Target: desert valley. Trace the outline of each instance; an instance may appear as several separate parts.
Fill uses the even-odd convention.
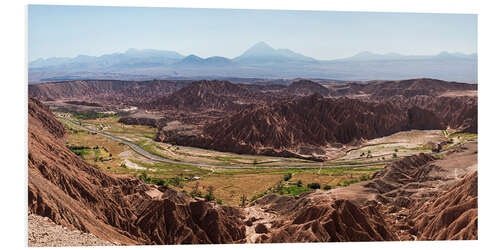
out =
[[[31,229],[44,230],[37,216],[44,216],[48,222],[64,227],[63,235],[79,232],[72,245],[124,245],[147,244],[315,242],[354,241],[474,240],[478,238],[477,179],[477,85],[426,78],[402,80],[357,81],[318,79],[240,79],[228,80],[74,80],[33,84],[28,85],[28,170],[28,205]],[[31,246],[57,245],[45,234],[29,229]]]

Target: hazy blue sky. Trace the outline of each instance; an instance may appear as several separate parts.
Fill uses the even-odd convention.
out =
[[[28,6],[28,38],[29,60],[51,57],[73,57],[81,54],[96,56],[109,53],[122,52],[130,48],[173,50],[185,55],[194,54],[202,57],[215,56],[236,57],[258,41],[264,41],[275,48],[287,48],[299,53],[319,59],[331,59],[347,57],[362,51],[381,53],[393,52],[412,55],[435,54],[444,51],[452,52],[473,53],[477,52],[477,16],[469,14],[418,14],[396,13],[352,12],[285,11],[163,8],[131,7],[98,7],[32,5]]]

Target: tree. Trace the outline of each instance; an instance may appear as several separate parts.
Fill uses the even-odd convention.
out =
[[[308,184],[307,187],[313,189],[320,189],[320,184],[315,182]]]
[[[247,196],[243,194],[243,195],[240,196],[240,207],[244,208],[246,206],[247,202]]]
[[[325,185],[323,189],[325,190],[329,190],[333,188],[329,185]]]
[[[297,187],[302,187],[303,184],[301,180],[298,180],[297,183]]]
[[[208,194],[210,193],[206,194],[204,197],[206,202],[207,201],[212,201],[216,198],[212,195],[214,194]]]
[[[292,175],[291,173],[286,173],[284,176],[284,181],[287,181],[291,179]]]

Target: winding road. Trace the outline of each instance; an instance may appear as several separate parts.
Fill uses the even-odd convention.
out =
[[[100,135],[110,139],[124,144],[130,147],[134,151],[139,154],[153,161],[169,163],[186,165],[208,169],[214,170],[215,169],[254,169],[261,168],[265,169],[270,168],[269,166],[263,167],[259,166],[239,165],[223,166],[206,164],[198,162],[193,162],[173,160],[168,158],[164,157],[148,152],[136,144],[127,140],[102,132],[92,129],[88,128],[68,119],[61,117],[58,118],[69,123],[79,128],[83,129],[92,133]],[[290,168],[305,169],[328,168],[344,168],[342,167],[359,168],[373,166],[375,163],[362,163],[364,164],[348,165],[322,165],[322,164],[303,166],[276,166],[276,168]],[[392,161],[382,161],[378,163],[388,163]]]

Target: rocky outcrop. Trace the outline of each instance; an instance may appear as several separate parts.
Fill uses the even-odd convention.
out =
[[[223,110],[232,111],[241,109],[251,104],[265,103],[273,99],[271,95],[265,94],[233,84],[227,81],[219,81],[215,80],[211,81],[205,80],[200,81],[196,81],[168,96],[156,99],[146,104],[142,105],[142,107],[148,109],[161,110],[170,109],[188,111],[215,110]]]
[[[397,239],[395,235],[390,231],[390,227],[385,223],[382,215],[373,206],[365,206],[361,207],[348,200],[341,199],[337,200],[328,195],[318,196],[314,193],[306,193],[295,199],[291,197],[282,197],[274,194],[265,196],[254,202],[258,205],[268,208],[264,210],[280,215],[280,219],[273,222],[269,233],[265,231],[258,231],[262,234],[255,242],[270,243],[299,242],[330,242],[353,241],[388,241]]]
[[[477,170],[456,181],[456,177],[450,178],[447,170],[439,166],[436,158],[426,154],[421,154],[404,158],[387,166],[382,170],[373,175],[373,179],[363,186],[376,191],[380,211],[385,214],[385,221],[392,221],[399,238],[403,240],[461,240],[466,239],[470,240],[477,239],[478,206],[477,201]],[[448,183],[452,183],[451,188]]]
[[[327,88],[318,83],[308,80],[303,79],[301,80],[295,81],[293,82],[288,86],[280,91],[282,94],[296,96],[310,96],[308,95],[318,94],[322,96],[329,96],[331,91]]]
[[[438,196],[424,202],[420,202],[414,206],[411,219],[415,222],[419,240],[473,240],[478,238],[478,186],[477,171],[464,178],[447,191]]]
[[[141,125],[153,127],[161,127],[166,123],[163,119],[144,117],[124,116],[126,117],[121,117],[117,122],[122,123],[128,125]]]
[[[291,101],[287,101],[264,107],[259,107],[232,115],[209,124],[204,127],[201,134],[188,137],[172,134],[162,136],[164,140],[178,144],[241,153],[300,157],[301,148],[315,148],[327,146],[336,143],[346,144],[363,139],[370,139],[388,135],[400,131],[414,129],[443,129],[444,127],[440,119],[433,113],[416,107],[405,109],[390,103],[370,103],[348,98],[330,99],[317,94]]]
[[[477,133],[477,123],[478,101],[477,97],[464,96],[458,97],[438,97],[418,95],[410,98],[406,98],[402,96],[393,96],[387,99],[387,101],[400,106],[409,108],[410,107],[418,107],[432,112],[442,119],[446,126],[466,132]]]
[[[64,140],[64,127],[48,110],[36,100],[30,99],[28,106],[29,113],[28,178],[28,208],[30,212],[47,217],[58,224],[92,234],[104,240],[124,244],[169,244],[202,243],[231,243],[244,239],[245,229],[238,210],[203,201],[196,201],[176,191],[167,189],[162,197],[152,198],[146,192],[156,188],[137,179],[129,177],[113,177],[87,163],[65,147]]]

